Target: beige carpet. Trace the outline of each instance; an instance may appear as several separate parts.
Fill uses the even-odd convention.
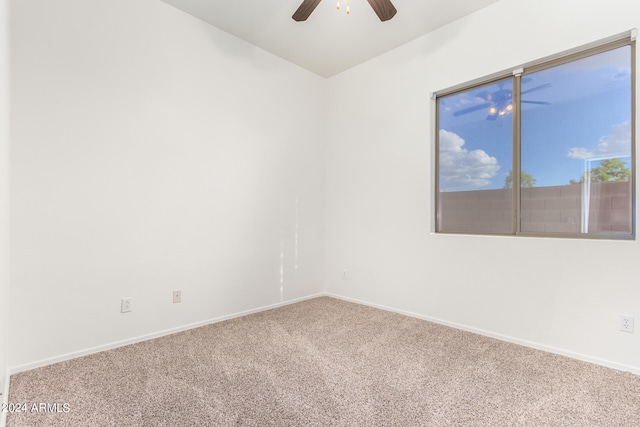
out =
[[[12,376],[9,400],[13,403],[46,403],[61,412],[32,412],[8,414],[8,427],[40,426],[418,426],[640,426],[640,376],[609,369],[396,314],[324,297],[33,370]]]

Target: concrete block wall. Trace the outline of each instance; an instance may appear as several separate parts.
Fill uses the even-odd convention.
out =
[[[438,229],[444,231],[478,233],[511,233],[511,189],[495,189],[441,193],[438,205],[440,223]],[[583,185],[571,185],[525,188],[521,190],[521,228],[523,232],[581,233],[583,216]],[[590,197],[584,202],[588,207],[588,233],[630,233],[632,224],[630,204],[631,182],[619,183],[592,183],[589,190]]]

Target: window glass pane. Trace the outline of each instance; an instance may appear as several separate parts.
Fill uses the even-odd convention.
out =
[[[520,226],[523,232],[547,233],[574,233],[595,235],[632,234],[631,139],[631,46],[619,48],[525,75],[522,79],[521,170],[530,179],[522,181]]]
[[[510,173],[512,162],[512,98],[513,82],[510,78],[501,81],[438,99],[438,155],[437,231],[453,232],[492,233],[512,233],[512,197]]]

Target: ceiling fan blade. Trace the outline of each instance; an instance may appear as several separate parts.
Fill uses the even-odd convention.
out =
[[[489,102],[490,103],[485,103],[466,108],[453,112],[453,116],[458,116],[476,111],[487,108],[493,105],[493,104]]]
[[[378,16],[381,21],[385,21],[389,20],[394,17],[397,12],[395,7],[390,0],[368,0],[369,3]]]
[[[303,0],[303,1],[295,12],[292,16],[293,19],[298,22],[307,20],[310,15],[315,9],[321,0]]]
[[[521,94],[524,94],[535,91],[548,88],[552,86],[550,83],[545,84],[541,85],[522,91]]]
[[[521,100],[521,103],[535,104],[544,105],[549,105],[552,103],[548,102],[538,101],[533,101]]]

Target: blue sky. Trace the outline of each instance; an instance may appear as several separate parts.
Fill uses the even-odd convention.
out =
[[[579,180],[586,167],[597,167],[599,159],[619,157],[630,163],[631,146],[630,47],[626,46],[614,50],[523,76],[523,91],[537,89],[522,95],[523,100],[549,103],[544,105],[525,103],[522,108],[522,170],[532,175],[537,180],[536,186],[565,185],[572,179]],[[496,100],[511,91],[511,78],[498,83],[442,98],[440,102],[440,186],[443,191],[502,188],[512,166],[512,115],[504,109],[507,102]],[[487,121],[491,107],[504,110],[506,114]]]

